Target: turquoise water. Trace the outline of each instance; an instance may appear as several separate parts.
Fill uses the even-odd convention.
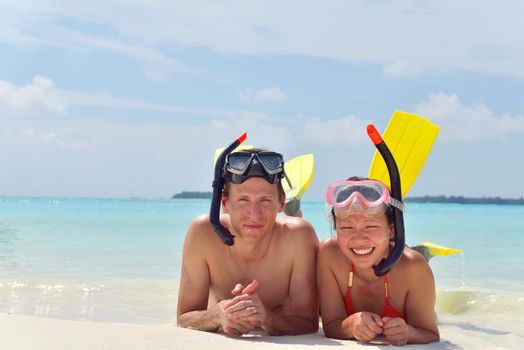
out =
[[[75,199],[0,197],[0,312],[69,319],[153,324],[174,321],[183,239],[188,225],[194,216],[208,211],[209,202],[205,200]],[[453,323],[453,317],[475,323],[490,319],[494,328],[504,328],[505,323],[518,319],[524,310],[524,242],[524,206],[411,204],[405,218],[407,241],[410,246],[424,240],[464,250],[462,255],[432,258],[431,264],[436,280],[438,293],[437,308],[440,318]],[[305,202],[302,206],[304,217],[312,223],[320,239],[331,236],[330,228],[323,216],[323,203]],[[493,321],[493,312],[501,317]]]

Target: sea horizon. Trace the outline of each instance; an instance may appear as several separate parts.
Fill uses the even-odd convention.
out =
[[[120,197],[116,196],[110,196],[106,197],[100,196],[64,195],[24,195],[4,194],[0,194],[0,199],[5,198],[52,199],[73,199],[80,200],[84,199],[89,200],[166,200],[208,200],[211,198],[174,198],[174,195],[186,192],[212,193],[209,191],[182,191],[166,197],[160,196],[155,197],[143,196],[124,196]],[[445,195],[446,194],[433,195],[429,195],[425,195],[407,196],[403,199],[409,202],[409,201],[415,199],[421,199],[426,197],[433,198],[441,197],[452,198],[458,198],[479,200],[486,199],[515,200],[517,201],[524,200],[524,197],[506,197],[494,195],[486,196],[467,196],[459,194]],[[321,198],[317,199],[311,199],[306,196],[301,202],[314,202],[316,203],[325,201]],[[452,204],[485,204],[483,203],[457,203],[450,203]],[[496,205],[496,203],[484,203],[488,205],[492,204]],[[520,204],[506,204],[509,205],[522,205]]]

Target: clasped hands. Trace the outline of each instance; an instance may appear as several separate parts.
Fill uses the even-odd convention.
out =
[[[402,318],[382,317],[376,314],[369,312],[359,312],[349,316],[353,318],[353,337],[360,341],[367,342],[371,341],[378,335],[383,334],[388,342],[394,345],[403,345],[407,344],[409,336],[409,327]]]
[[[254,280],[249,285],[245,286],[237,284],[231,292],[234,297],[231,299],[224,300],[219,303],[219,309],[222,327],[223,331],[227,334],[234,335],[239,335],[246,334],[258,327],[262,326],[267,322],[268,315],[265,307],[256,291],[258,287],[258,281]]]

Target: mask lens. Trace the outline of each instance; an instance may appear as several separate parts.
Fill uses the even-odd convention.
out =
[[[234,173],[241,174],[244,172],[250,163],[252,157],[251,153],[236,152],[229,155],[228,154],[227,165],[228,170]]]
[[[342,186],[335,190],[335,202],[338,203],[342,203],[348,199],[355,191],[354,187],[350,187]]]
[[[270,152],[266,153],[259,153],[258,156],[259,161],[261,162],[264,167],[268,172],[268,173],[273,174],[282,171],[283,165],[283,158],[281,154]]]
[[[370,202],[374,202],[380,199],[382,195],[382,191],[380,189],[373,186],[346,185],[342,185],[335,189],[334,197],[336,203],[342,203],[348,200],[354,193],[358,193],[362,196],[365,201]]]
[[[370,202],[374,202],[378,200],[381,196],[381,192],[378,192],[378,189],[374,187],[368,186],[358,186],[358,187],[355,191],[359,192],[366,200]]]

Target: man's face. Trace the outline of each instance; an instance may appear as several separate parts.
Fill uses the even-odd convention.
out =
[[[223,207],[225,212],[230,214],[231,223],[236,234],[246,239],[249,237],[257,238],[272,229],[275,222],[277,213],[283,210],[285,198],[280,199],[278,192],[277,185],[268,183],[264,178],[253,177],[240,184],[230,184],[229,195],[227,198],[223,198]]]

